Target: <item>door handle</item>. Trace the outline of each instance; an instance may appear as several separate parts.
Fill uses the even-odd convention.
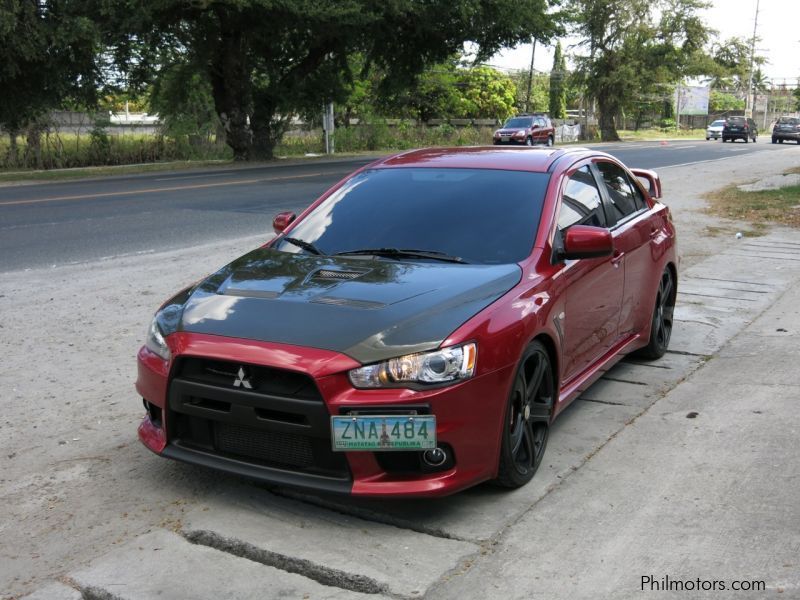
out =
[[[611,263],[616,267],[618,267],[625,254],[624,252],[619,251],[615,251],[611,259]]]
[[[652,228],[649,235],[650,239],[654,239],[655,238],[659,235],[660,231],[658,228]]]

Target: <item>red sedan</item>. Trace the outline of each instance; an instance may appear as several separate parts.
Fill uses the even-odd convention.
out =
[[[147,447],[159,455],[281,485],[364,496],[442,496],[488,480],[512,489],[530,481],[544,455],[551,422],[575,398],[628,352],[654,360],[665,354],[670,338],[677,285],[675,230],[655,172],[627,168],[612,156],[585,149],[488,148],[414,150],[374,162],[338,183],[298,217],[282,212],[272,223],[279,236],[169,299],[156,313],[138,357],[137,389],[147,409],[138,434]]]

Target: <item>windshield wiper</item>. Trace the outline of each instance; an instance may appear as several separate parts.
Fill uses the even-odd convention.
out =
[[[336,253],[336,255],[371,255],[398,258],[402,257],[430,259],[453,263],[468,264],[465,260],[460,257],[448,255],[438,251],[407,249],[387,248],[378,248],[351,250]]]
[[[291,237],[283,237],[282,240],[290,243],[313,254],[318,255],[325,255],[315,245],[309,242],[295,238]]]

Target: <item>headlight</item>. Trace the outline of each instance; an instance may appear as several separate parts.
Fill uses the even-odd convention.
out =
[[[146,336],[145,346],[164,360],[169,360],[171,355],[158,323],[158,314],[156,314],[151,323]]]
[[[518,130],[516,134],[516,135],[521,136],[527,135],[526,134],[526,130]]]
[[[349,379],[355,388],[411,387],[415,384],[429,385],[455,382],[473,377],[475,369],[477,348],[473,342],[462,346],[452,347],[425,353],[410,354],[371,365],[365,366],[349,371]]]

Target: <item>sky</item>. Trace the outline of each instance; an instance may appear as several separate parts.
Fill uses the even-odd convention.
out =
[[[800,30],[797,25],[800,20],[800,0],[760,0],[759,7],[757,36],[761,38],[756,47],[756,54],[767,58],[768,63],[762,67],[763,72],[776,83],[788,82],[797,83],[800,76]],[[712,6],[701,13],[709,27],[717,30],[720,41],[735,36],[751,39],[752,35],[757,0],[712,0]],[[515,49],[503,51],[492,58],[488,63],[501,69],[529,69],[531,59],[531,44],[524,44]],[[538,71],[548,72],[552,68],[553,48],[537,44],[535,53],[534,68]],[[562,40],[562,46],[566,47],[570,40]]]

